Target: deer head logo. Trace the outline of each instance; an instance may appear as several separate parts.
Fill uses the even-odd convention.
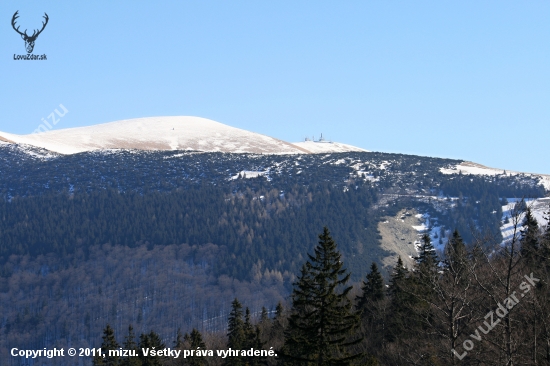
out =
[[[43,31],[47,24],[49,19],[47,14],[44,15],[45,22],[43,22],[42,29],[38,30],[34,30],[33,34],[30,37],[27,33],[27,30],[24,32],[19,31],[19,25],[16,29],[16,19],[19,18],[17,10],[12,18],[12,26],[17,33],[21,35],[22,38],[25,42],[25,46],[28,54],[32,53],[34,48],[35,42],[39,34]]]

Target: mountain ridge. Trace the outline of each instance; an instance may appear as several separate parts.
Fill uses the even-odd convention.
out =
[[[23,144],[45,149],[62,154],[72,154],[90,151],[114,149],[130,149],[156,151],[167,150],[188,150],[206,152],[247,153],[274,154],[302,154],[332,152],[367,151],[347,144],[327,142],[319,142],[291,143],[265,135],[233,127],[205,118],[189,116],[163,116],[123,120],[89,126],[62,129],[24,135],[12,134],[0,131],[0,140],[6,143]]]

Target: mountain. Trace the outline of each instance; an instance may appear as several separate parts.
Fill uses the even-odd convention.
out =
[[[171,117],[153,117],[125,120],[91,126],[47,131],[25,135],[18,135],[0,132],[0,141],[11,143],[27,145],[63,154],[73,154],[89,151],[113,149],[126,149],[155,151],[170,150],[189,150],[205,152],[244,153],[273,154],[294,154],[330,152],[359,151],[365,151],[349,145],[328,142],[324,143],[317,143],[313,142],[293,144],[264,135],[236,128],[204,118],[185,116],[175,116]]]
[[[385,276],[395,265],[398,254],[410,268],[422,233],[428,233],[439,251],[456,228],[468,244],[478,237],[492,237],[495,245],[510,237],[510,213],[519,199],[529,197],[542,227],[549,202],[549,176],[493,169],[461,160],[364,151],[355,147],[334,142],[309,141],[293,144],[195,117],[162,117],[133,120],[24,136],[0,133],[4,142],[0,142],[0,314],[0,360],[9,357],[10,348],[31,349],[70,344],[74,347],[95,347],[101,343],[101,331],[108,322],[119,336],[133,323],[136,333],[158,331],[168,345],[179,328],[187,332],[193,327],[210,333],[224,329],[231,303],[236,296],[255,314],[264,306],[272,311],[277,302],[286,300],[304,262],[317,243],[317,235],[325,225],[329,227],[355,284],[364,278],[372,262],[377,262]]]

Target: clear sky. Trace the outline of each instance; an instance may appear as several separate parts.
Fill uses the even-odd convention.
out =
[[[0,93],[1,107],[0,131],[21,134],[30,133],[61,104],[69,111],[54,128],[68,128],[139,117],[169,115],[194,115],[293,142],[314,135],[376,151],[465,159],[498,168],[550,174],[550,0],[511,1],[417,1],[315,1],[285,0],[116,1],[2,0],[0,4]],[[18,9],[20,30],[39,28],[45,11],[50,21],[36,42],[33,54],[47,54],[47,61],[14,61],[14,54],[26,54],[24,42],[11,26],[11,18]]]

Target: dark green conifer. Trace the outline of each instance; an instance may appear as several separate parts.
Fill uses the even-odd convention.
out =
[[[282,318],[284,310],[284,308],[282,304],[283,303],[279,301],[276,307],[275,312],[275,320]]]
[[[199,348],[204,349],[206,348],[206,344],[203,340],[202,335],[196,328],[193,328],[189,336],[189,341],[191,349],[195,349]]]
[[[140,340],[139,345],[140,351],[143,349],[150,349],[161,350],[165,348],[165,345],[162,341],[158,334],[152,331],[148,334],[140,334]],[[142,363],[142,366],[163,366],[163,358],[155,356],[155,357],[149,355],[145,356],[142,351],[140,354],[140,359]]]
[[[444,262],[446,267],[448,268],[452,267],[452,270],[457,272],[466,270],[466,264],[468,257],[468,255],[465,244],[463,240],[456,228],[452,235],[445,248],[445,256],[446,258]]]
[[[362,321],[362,333],[366,340],[365,344],[367,352],[371,354],[378,352],[382,349],[384,340],[384,330],[386,326],[385,311],[386,306],[384,304],[385,294],[384,281],[375,262],[371,263],[371,271],[367,275],[362,287],[362,294],[356,298],[357,304],[357,311],[360,312]],[[370,361],[367,357],[364,362],[368,365]]]
[[[424,266],[430,268],[436,266],[438,261],[437,254],[431,240],[430,236],[426,233],[424,233],[421,238],[421,245],[418,257],[415,257],[416,262],[419,267]]]
[[[521,253],[522,257],[526,260],[529,266],[536,266],[540,260],[539,243],[539,228],[538,223],[532,213],[531,208],[528,207],[525,212],[525,216],[522,224],[524,228],[521,231]]]
[[[269,336],[265,338],[269,341],[269,345],[274,347],[279,354],[284,342],[284,330],[286,327],[287,321],[284,312],[284,308],[281,302],[279,302],[276,308],[274,317],[268,335]]]
[[[228,347],[235,349],[241,349],[244,344],[245,340],[245,336],[242,307],[241,303],[240,303],[236,297],[232,303],[232,308],[228,320]]]
[[[391,276],[390,283],[388,289],[388,294],[393,297],[397,294],[402,291],[404,281],[409,271],[404,267],[404,265],[400,255],[399,257],[396,266],[395,266]]]
[[[329,230],[325,227],[323,232],[319,237],[319,244],[315,249],[315,256],[308,255],[309,259],[303,266],[292,294],[292,308],[288,327],[285,332],[284,357],[291,365],[316,365],[320,366],[339,365],[353,365],[363,354],[351,352],[351,347],[361,341],[357,329],[360,323],[358,314],[353,310],[352,305],[347,296],[352,287],[345,287],[351,275],[343,267],[340,254],[337,249],[337,245],[331,237]]]
[[[123,345],[124,350],[131,350],[135,352],[138,356],[140,353],[136,340],[135,334],[132,325],[129,325],[128,330],[128,334],[125,338]],[[122,361],[121,366],[140,366],[142,365],[141,361],[139,357],[125,357]]]
[[[392,273],[388,290],[388,294],[390,298],[390,316],[385,334],[386,339],[391,342],[395,341],[400,337],[405,335],[406,324],[409,316],[411,315],[411,303],[412,297],[410,293],[407,289],[408,271],[404,266],[404,265],[400,255]]]
[[[251,315],[250,311],[248,307],[246,307],[245,312],[245,319],[243,327],[244,331],[244,336],[245,340],[242,348],[246,349],[250,348],[254,342],[255,334],[255,330],[251,320]]]
[[[183,338],[183,349],[195,350],[199,349],[204,351],[206,349],[206,345],[204,341],[200,332],[195,328],[193,328],[190,334],[185,334]],[[190,356],[186,358],[185,365],[194,366],[203,366],[207,365],[207,361],[204,357],[198,356]]]
[[[378,269],[378,267],[374,261],[371,265],[371,270],[366,277],[366,281],[363,281],[362,290],[362,294],[356,298],[357,304],[357,309],[364,313],[366,309],[368,304],[380,301],[384,299],[384,282],[383,278]]]
[[[415,258],[416,263],[415,264],[414,280],[416,280],[415,292],[418,298],[429,300],[433,294],[434,284],[436,282],[438,273],[438,258],[434,246],[432,245],[430,237],[426,232],[421,239],[421,246],[419,251],[419,255]]]
[[[245,324],[243,320],[243,313],[241,304],[236,297],[232,304],[232,309],[229,315],[228,322],[228,348],[235,350],[240,350],[244,349],[246,342]],[[237,356],[239,357],[228,357],[225,361],[225,365],[234,366],[243,366],[245,365],[243,357]]]
[[[102,355],[97,355],[93,358],[92,365],[95,366],[121,366],[121,358],[117,355],[110,355],[108,350],[117,350],[121,347],[117,342],[114,334],[114,330],[107,324],[104,330],[102,338],[101,350],[105,357],[100,356]]]

